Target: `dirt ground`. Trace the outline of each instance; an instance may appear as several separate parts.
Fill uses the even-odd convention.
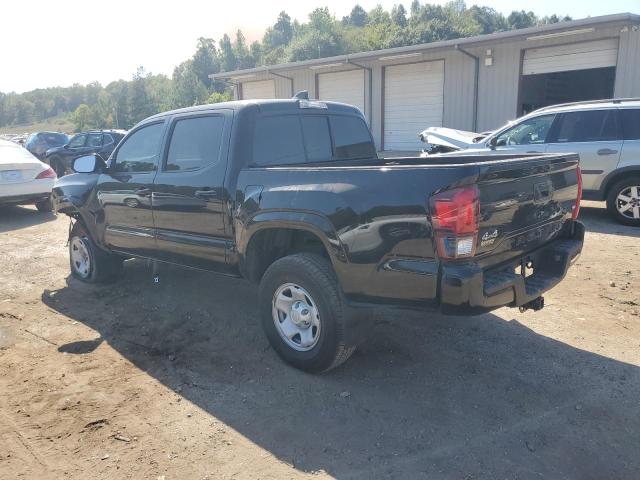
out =
[[[244,281],[164,266],[159,286],[154,284],[146,261],[127,261],[122,279],[108,286],[87,286],[69,278],[65,240],[69,221],[25,207],[0,208],[0,478],[193,479],[379,478],[524,479],[636,479],[640,477],[640,230],[613,224],[600,205],[587,203],[580,214],[589,228],[583,254],[565,281],[546,296],[547,305],[542,312],[521,314],[509,308],[478,317],[462,318],[412,312],[376,314],[370,340],[341,368],[321,376],[307,375],[284,365],[270,349],[256,318],[255,288]]]

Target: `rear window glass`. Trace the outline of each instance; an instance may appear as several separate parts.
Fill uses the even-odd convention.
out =
[[[609,110],[584,111],[561,114],[560,122],[557,133],[557,142],[562,143],[616,140],[620,138],[617,126],[616,117],[616,110]]]
[[[335,149],[335,154],[334,158],[339,160],[365,158],[375,156],[376,153],[372,143],[370,134],[365,122],[361,119],[356,117],[340,116],[331,116],[331,130],[333,137]]]
[[[306,152],[308,162],[314,162],[331,160],[332,156],[331,140],[327,118],[323,116],[306,116],[301,118],[301,122],[302,126],[304,143]]]
[[[175,125],[170,143],[166,167],[166,171],[186,171],[195,170],[218,161],[220,149],[224,122],[224,116],[207,116],[178,120]]]
[[[640,139],[640,109],[620,109],[620,115],[624,137],[625,140],[636,140]]]
[[[256,122],[253,146],[253,163],[260,166],[265,166],[304,163],[306,158],[299,116],[290,115],[288,116],[272,116],[259,118]]]
[[[283,165],[375,157],[376,153],[366,124],[361,118],[335,115],[281,115],[258,118],[256,122],[253,145],[253,165],[260,166]]]

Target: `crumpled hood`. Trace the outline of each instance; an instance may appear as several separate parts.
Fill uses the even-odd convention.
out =
[[[483,138],[486,134],[481,134],[474,132],[465,131],[441,127],[430,127],[420,133],[419,135],[422,141],[431,145],[438,145],[458,150],[470,148],[477,146],[477,143],[472,142],[474,139],[479,137]]]

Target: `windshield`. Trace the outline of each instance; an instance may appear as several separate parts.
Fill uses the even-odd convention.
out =
[[[42,135],[48,145],[62,145],[68,142],[68,135],[61,133],[46,133]]]

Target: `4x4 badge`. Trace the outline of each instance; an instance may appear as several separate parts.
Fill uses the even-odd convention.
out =
[[[495,229],[494,230],[490,232],[490,231],[485,232],[481,238],[481,246],[485,246],[492,245],[495,241],[495,240],[498,236],[498,231],[499,230]]]

